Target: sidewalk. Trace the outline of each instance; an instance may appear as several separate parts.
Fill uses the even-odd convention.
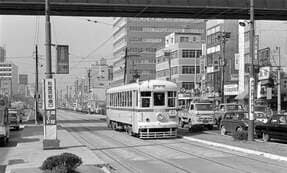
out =
[[[281,160],[287,160],[287,141],[280,141],[276,140],[269,142],[264,142],[260,139],[256,139],[255,141],[238,141],[234,140],[232,136],[223,136],[213,131],[212,132],[208,131],[205,132],[187,133],[184,135],[184,139],[201,143],[203,143],[217,147],[224,148],[234,149],[240,151],[240,150],[247,153],[259,155],[263,155],[265,158],[265,152],[267,156],[268,154],[267,159],[271,155],[270,159]],[[274,155],[282,157],[284,159],[281,159],[277,157],[272,156],[273,155]]]
[[[16,146],[10,150],[4,162],[7,164],[6,173],[11,173],[18,169],[16,172],[20,172],[23,168],[36,168],[40,167],[44,160],[48,157],[54,155],[60,154],[65,152],[69,152],[77,155],[82,158],[83,165],[104,165],[105,163],[96,156],[93,152],[89,150],[79,142],[65,130],[61,128],[58,128],[57,134],[60,141],[60,149],[56,150],[43,150],[43,143],[42,145],[43,137],[43,127],[41,126],[30,125],[26,127],[21,131],[21,135],[17,142],[18,142]]]

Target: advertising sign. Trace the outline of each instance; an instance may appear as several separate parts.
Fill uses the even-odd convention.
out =
[[[56,63],[56,73],[59,74],[69,74],[69,46],[67,45],[57,45],[56,50],[57,54]]]
[[[238,93],[238,84],[231,84],[229,85],[224,85],[224,95],[228,96],[228,95],[232,96],[233,95],[238,95],[239,91]]]
[[[45,109],[48,110],[55,110],[56,108],[56,98],[55,83],[55,79],[45,79],[44,82],[44,97]]]
[[[265,67],[261,67],[259,70],[258,79],[261,80],[265,80],[270,78],[271,67],[269,66]]]
[[[255,82],[254,78],[250,78],[249,85],[249,109],[250,107],[249,112],[249,120],[254,120],[254,114],[253,116],[254,110],[254,96],[255,92],[254,94],[255,88]]]
[[[270,48],[269,47],[262,49],[258,50],[259,65],[262,66],[269,66],[271,65],[270,58]]]
[[[28,75],[26,74],[19,74],[19,84],[22,85],[27,85],[28,83]]]

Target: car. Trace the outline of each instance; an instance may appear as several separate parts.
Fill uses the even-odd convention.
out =
[[[222,118],[220,126],[220,131],[221,135],[225,135],[229,133],[233,134],[237,131],[243,131],[248,129],[248,114],[244,112],[228,112],[227,114],[226,112]]]
[[[266,123],[268,120],[268,118],[272,116],[272,113],[271,108],[270,110],[267,106],[261,105],[255,105],[254,108],[255,121],[258,122]]]
[[[262,138],[264,142],[270,141],[271,138],[278,139],[287,140],[287,115],[281,114],[276,114],[274,115],[268,119],[267,123],[265,123],[257,124],[255,127],[255,131],[256,135],[258,138]]]
[[[221,123],[222,118],[227,114],[225,113],[246,113],[247,111],[246,112],[241,104],[233,103],[223,103],[225,104],[220,104],[216,110],[215,111],[215,124],[219,127]]]
[[[10,128],[14,128],[14,129],[18,130],[20,129],[20,125],[21,119],[20,115],[16,109],[8,109],[8,118],[9,120]]]

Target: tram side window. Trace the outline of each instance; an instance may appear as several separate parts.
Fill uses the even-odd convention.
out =
[[[138,105],[138,91],[133,92],[135,93],[136,101],[136,108]]]
[[[165,104],[165,94],[161,92],[154,92],[153,95],[154,102],[154,106],[164,106]]]
[[[141,101],[142,107],[150,107],[150,102],[151,92],[141,92]]]
[[[172,91],[171,91],[169,92],[168,93],[168,107],[175,107],[176,103],[175,105],[176,101],[176,92]]]

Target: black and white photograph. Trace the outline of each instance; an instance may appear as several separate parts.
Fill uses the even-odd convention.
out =
[[[0,173],[287,173],[287,0],[0,0]]]

